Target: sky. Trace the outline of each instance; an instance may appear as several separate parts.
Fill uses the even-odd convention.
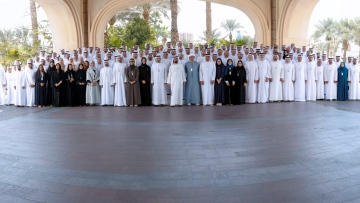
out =
[[[202,32],[206,29],[205,10],[205,2],[196,0],[179,0],[179,5],[181,9],[178,18],[178,28],[179,32],[183,32],[192,33],[195,39],[203,35]],[[315,8],[310,21],[309,30],[309,35],[314,32],[314,26],[319,20],[331,17],[336,20],[343,18],[353,18],[360,15],[358,10],[359,0],[341,0],[341,4],[338,0],[320,0],[320,1]],[[0,28],[14,28],[22,25],[26,26],[30,26],[31,24],[30,16],[27,14],[29,9],[29,0],[0,0],[0,20]],[[238,9],[213,3],[212,6],[212,14],[213,28],[219,28],[222,21],[226,19],[235,19],[240,22],[246,32],[244,35],[254,36],[255,32],[250,19],[242,12]],[[46,14],[41,9],[38,13],[38,17],[39,21],[46,19]],[[165,20],[165,22],[170,28],[170,20]],[[225,31],[221,29],[223,36],[225,35]]]

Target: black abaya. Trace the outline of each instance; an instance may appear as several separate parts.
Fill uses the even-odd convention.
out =
[[[76,104],[76,83],[75,78],[76,78],[74,70],[68,70],[64,75],[64,79],[66,82],[66,105],[69,106],[75,106]],[[73,81],[70,80],[73,79]]]
[[[64,106],[63,105],[63,100],[64,94],[63,90],[64,82],[64,73],[62,70],[52,72],[52,82],[51,82],[53,98],[52,96],[52,105],[56,107]],[[60,82],[61,80],[62,82],[60,85],[56,87],[55,84]]]
[[[42,75],[39,70],[35,73],[35,105],[40,106],[42,106],[46,105],[47,97],[47,86],[46,86],[48,79],[47,75],[44,71]],[[43,86],[40,85],[43,84]]]
[[[47,71],[47,80],[48,78],[47,85],[47,91],[46,95],[47,95],[46,103],[48,106],[53,105],[53,100],[52,102],[53,94],[52,79],[52,75],[55,70],[55,66],[49,66],[48,70]]]
[[[246,71],[244,67],[242,66],[240,67],[236,67],[235,83],[235,85],[233,89],[234,94],[232,98],[234,99],[234,102],[231,103],[235,104],[245,104],[245,98],[246,92],[244,84],[246,83]]]
[[[143,65],[139,66],[139,72],[140,72],[139,76],[140,92],[141,96],[141,100],[142,106],[151,106],[151,94],[150,90],[151,86],[151,70],[149,66],[145,64],[141,64]],[[144,84],[142,83],[143,79],[146,83]]]
[[[78,69],[80,70],[76,71],[76,82],[77,100],[77,105],[84,106],[85,106],[86,102],[86,71],[83,69]],[[84,83],[84,85],[80,85],[80,83]]]

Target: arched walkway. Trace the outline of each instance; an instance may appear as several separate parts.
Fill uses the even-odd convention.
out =
[[[82,47],[84,43],[82,27],[82,22],[79,16],[81,16],[75,7],[74,1],[70,0],[35,0],[44,10],[48,18],[50,24],[53,37],[53,50],[57,52],[62,48],[67,49],[72,49],[78,47]]]
[[[119,0],[115,0],[110,2],[105,5],[98,11],[93,20],[91,24],[90,35],[90,45],[102,47],[104,43],[104,31],[109,20],[118,12],[127,8],[151,2],[155,0],[146,0],[141,2],[134,0],[129,1]],[[259,7],[251,1],[245,0],[239,0],[237,1],[227,1],[226,5],[236,8],[244,12],[251,20],[253,24],[256,33],[255,40],[266,44],[270,44],[270,26],[268,20],[265,15]],[[211,0],[211,2],[221,4],[225,4],[223,0]]]
[[[92,0],[35,0],[44,10],[49,20],[53,36],[54,51],[59,51],[60,48],[71,49],[87,45],[103,47],[104,41],[104,31],[107,24],[111,18],[120,11],[130,7],[154,1],[155,0],[145,0],[141,1],[131,0],[104,0],[100,1]],[[251,20],[256,33],[255,40],[266,45],[271,45],[271,38],[279,44],[289,44],[293,42],[299,46],[307,44],[307,38],[309,22],[312,12],[319,0],[304,0],[300,1],[292,0],[231,0],[227,1],[221,0],[210,0],[214,3],[222,4],[236,8],[244,12]],[[272,25],[277,28],[272,30]]]
[[[278,33],[277,35],[278,43],[282,45],[283,44],[289,45],[290,43],[294,43],[298,46],[307,45],[308,31],[310,19],[313,11],[319,0],[303,0],[299,1],[288,1],[284,4],[278,26]]]

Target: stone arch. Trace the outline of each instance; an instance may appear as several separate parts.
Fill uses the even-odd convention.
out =
[[[299,1],[293,0],[294,1],[289,1],[285,4],[281,14],[278,26],[278,35],[277,39],[279,40],[278,43],[282,45],[283,44],[289,45],[291,43],[296,43],[297,47],[307,45],[308,31],[310,19],[313,11],[319,0],[303,0]]]
[[[82,28],[82,22],[79,18],[79,14],[71,0],[35,0],[44,10],[46,14],[50,24],[53,38],[53,47],[54,51],[58,52],[61,48],[68,49],[75,49],[73,48],[81,47],[84,42]]]
[[[90,39],[89,44],[93,46],[103,47],[104,41],[104,31],[108,22],[115,14],[124,9],[127,8],[147,3],[155,1],[153,0],[148,0],[140,1],[132,0],[128,1],[122,0],[115,0],[108,3],[101,8],[97,13],[91,23],[90,34]],[[269,22],[260,8],[255,4],[251,1],[245,0],[227,1],[225,4],[223,0],[211,0],[211,2],[225,5],[233,7],[238,9],[245,13],[249,17],[253,24],[256,33],[255,38],[256,41],[266,44],[270,43],[271,39]]]

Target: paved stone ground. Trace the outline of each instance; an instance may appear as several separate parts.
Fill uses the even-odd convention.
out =
[[[140,202],[196,202],[277,202],[360,202],[360,133],[359,110],[360,102],[320,102],[275,103],[237,106],[207,107],[145,107],[133,108],[111,107],[47,108],[30,108],[0,107],[0,202]]]

